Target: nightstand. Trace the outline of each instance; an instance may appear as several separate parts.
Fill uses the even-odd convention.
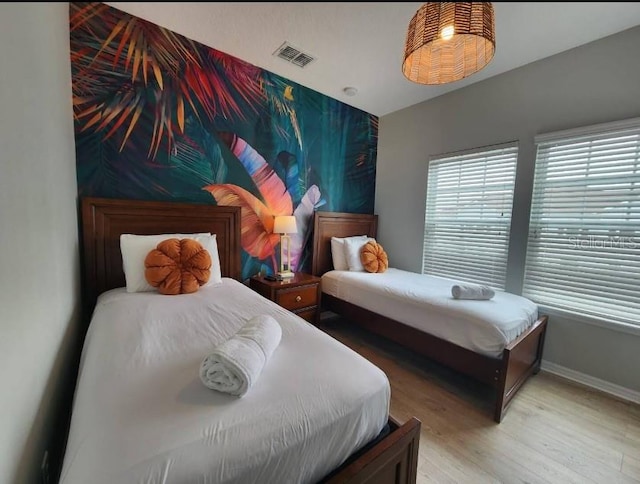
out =
[[[315,324],[319,321],[321,291],[320,284],[321,278],[303,273],[297,272],[294,277],[280,281],[270,281],[265,279],[258,274],[250,278],[250,287],[257,292],[266,298],[278,304],[284,308],[291,311],[311,323]]]

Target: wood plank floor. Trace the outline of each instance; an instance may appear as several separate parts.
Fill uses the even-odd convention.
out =
[[[402,422],[413,415],[422,421],[417,483],[640,483],[640,407],[543,372],[531,378],[518,394],[499,425],[492,420],[492,394],[489,388],[380,338],[347,324],[339,318],[324,319],[320,328],[380,367],[388,376],[392,387],[391,414]]]

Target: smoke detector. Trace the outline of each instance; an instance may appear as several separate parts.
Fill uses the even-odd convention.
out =
[[[313,56],[304,52],[296,47],[285,41],[273,54],[273,55],[285,60],[299,67],[303,68],[310,63],[317,59]]]
[[[349,86],[343,89],[344,94],[351,97],[356,95],[358,91],[357,88]]]

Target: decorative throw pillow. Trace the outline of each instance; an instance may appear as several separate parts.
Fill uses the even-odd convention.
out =
[[[150,285],[157,288],[161,294],[171,295],[191,293],[196,292],[200,286],[205,284],[210,279],[211,258],[207,250],[198,242],[192,239],[178,239],[174,238],[161,241],[157,247],[149,252],[145,260],[145,278]]]
[[[197,240],[209,252],[212,262],[210,278],[205,287],[222,283],[220,262],[217,245],[216,234],[204,233],[183,234],[179,233],[168,234],[146,235],[124,234],[120,235],[120,245],[127,292],[131,293],[138,292],[150,292],[156,290],[145,280],[145,259],[148,253],[155,248],[162,241],[173,238],[183,239],[187,238]]]
[[[369,241],[361,248],[361,261],[365,270],[371,273],[381,273],[387,270],[388,266],[388,257],[382,246],[378,243],[374,241]]]

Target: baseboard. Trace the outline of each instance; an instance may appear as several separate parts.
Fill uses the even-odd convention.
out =
[[[640,392],[615,384],[606,381],[556,364],[542,359],[541,366],[541,370],[587,386],[617,397],[627,401],[640,404]]]

